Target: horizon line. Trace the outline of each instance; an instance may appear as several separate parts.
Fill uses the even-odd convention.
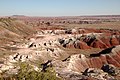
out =
[[[61,16],[63,15],[59,16],[61,15],[55,16],[41,16],[43,15],[40,16],[36,15],[38,16],[32,15],[9,15],[1,16],[0,14],[0,17],[18,17],[16,16],[21,17],[19,16],[24,17],[80,17],[89,16],[87,17],[92,16],[120,16],[120,14],[97,14],[91,15],[92,14],[88,15],[70,15],[66,16],[68,15]]]

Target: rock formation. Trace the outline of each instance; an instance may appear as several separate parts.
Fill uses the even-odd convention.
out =
[[[7,54],[3,56],[5,57],[0,58],[0,73],[1,73],[5,71],[8,73],[12,71],[15,75],[19,69],[20,68],[15,66],[15,63],[20,62],[27,62],[32,65],[35,66],[35,71],[40,70],[44,72],[45,72],[47,67],[52,65],[54,68],[56,72],[57,76],[61,77],[67,80],[75,80],[79,79],[94,80],[98,79],[105,80],[115,79],[115,78],[120,76],[119,72],[120,72],[119,67],[120,69],[120,31],[118,30],[104,29],[87,29],[77,28],[73,29],[61,28],[52,28],[50,27],[52,24],[50,23],[49,27],[50,28],[40,28],[36,33],[32,32],[30,33],[33,34],[28,36],[30,30],[25,30],[25,32],[24,33],[24,28],[21,27],[22,25],[19,26],[22,28],[19,32],[10,30],[12,29],[8,29],[9,24],[7,21],[6,23],[2,23],[2,25],[8,25],[7,27],[1,28],[1,24],[0,26],[1,30],[0,33],[0,38],[4,37],[3,41],[4,40],[11,40],[9,41],[14,43],[13,44],[9,44],[9,43],[3,45],[2,40],[1,38],[0,41],[1,44],[0,47],[1,52],[4,51],[3,54]],[[41,63],[42,67],[41,69],[37,69],[39,68],[33,63],[37,63],[37,61]],[[14,36],[17,38],[16,40],[12,40],[13,37],[10,36]],[[17,29],[20,29],[15,26],[16,24],[17,26],[17,21],[16,23],[13,27]],[[23,32],[25,35],[27,36],[23,36],[19,34]],[[25,38],[22,40],[17,40],[18,38],[20,38],[18,39]],[[9,52],[8,54],[6,50],[10,51]],[[86,22],[84,23],[88,24],[90,23]],[[7,34],[11,33],[10,34],[10,35]],[[8,37],[10,38],[5,38]],[[8,46],[3,46],[6,45]]]

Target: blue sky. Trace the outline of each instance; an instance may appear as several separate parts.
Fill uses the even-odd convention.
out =
[[[106,14],[111,15],[120,15],[120,0],[0,0],[0,16],[6,16],[15,15],[19,15],[36,16],[73,16],[90,15],[108,15]]]

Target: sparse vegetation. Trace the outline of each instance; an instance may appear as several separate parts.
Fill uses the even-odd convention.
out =
[[[7,77],[3,77],[3,75],[0,79],[1,80],[62,80],[57,77],[56,78],[56,74],[54,70],[52,70],[54,69],[49,67],[46,71],[47,72],[35,71],[31,65],[27,63],[23,62],[22,63],[20,62],[19,64],[20,68],[21,69],[19,69],[17,74],[12,74]]]
[[[86,28],[99,29],[120,29],[120,21],[116,21],[118,22],[106,22],[95,24],[66,24],[65,23],[64,28]]]

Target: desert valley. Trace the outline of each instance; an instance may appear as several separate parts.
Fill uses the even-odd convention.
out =
[[[14,16],[2,17],[0,19],[0,80],[120,80],[120,15],[116,15],[84,16],[74,16],[52,17],[33,17],[21,15],[12,15]]]

